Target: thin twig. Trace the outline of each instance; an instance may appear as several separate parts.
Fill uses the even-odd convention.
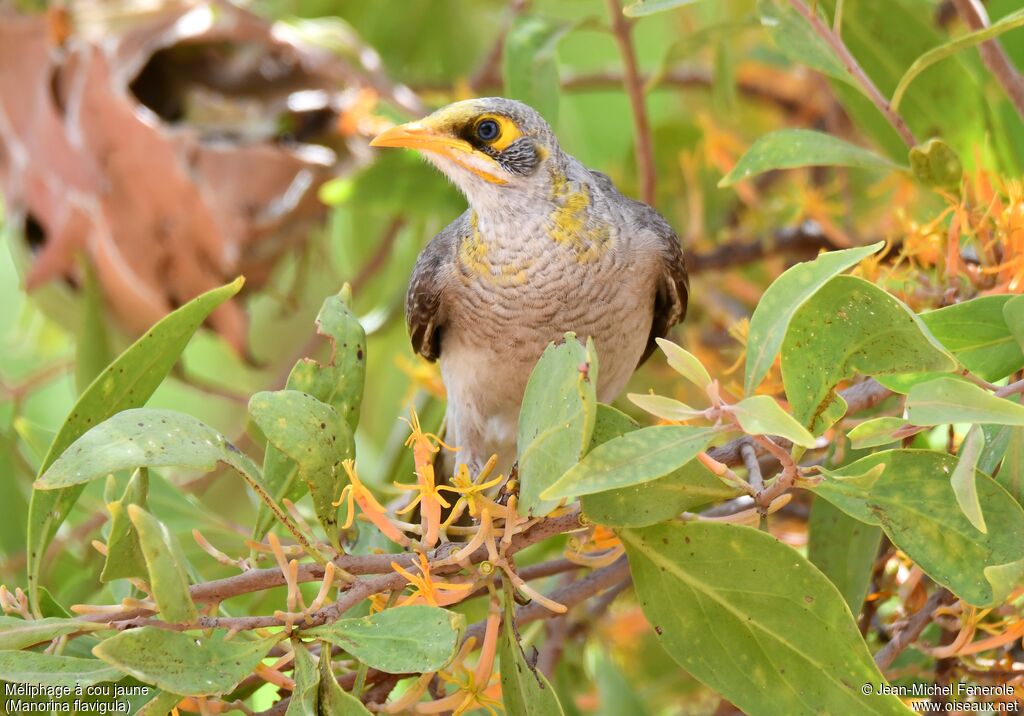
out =
[[[889,103],[850,52],[841,38],[826,25],[821,20],[802,0],[789,0],[793,8],[805,18],[816,33],[831,47],[850,75],[860,84],[868,98],[874,103],[908,146],[912,148],[917,145],[917,140],[901,116],[893,110]]]
[[[933,619],[934,613],[937,608],[946,604],[952,603],[955,599],[954,595],[944,588],[939,588],[929,597],[924,606],[910,617],[903,628],[895,634],[892,640],[879,650],[875,655],[874,659],[879,668],[883,670],[889,667],[899,654],[915,640]]]
[[[1001,85],[1020,116],[1024,119],[1024,78],[1014,66],[998,39],[994,38],[980,44],[978,50],[985,65]],[[956,11],[972,31],[981,30],[989,26],[989,21],[985,8],[976,0],[953,0]]]
[[[652,140],[646,109],[643,86],[639,72],[631,34],[631,23],[623,14],[619,0],[607,0],[607,5],[611,19],[611,27],[623,62],[625,88],[632,108],[637,169],[641,189],[640,194],[643,201],[652,206],[656,199],[656,173],[654,164]]]

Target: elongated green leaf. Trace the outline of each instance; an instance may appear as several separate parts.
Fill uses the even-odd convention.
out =
[[[798,264],[790,268],[771,284],[761,298],[752,316],[749,329],[744,384],[744,395],[751,395],[769,370],[781,346],[791,320],[798,309],[832,278],[883,247],[883,241],[869,246],[826,253],[811,261]]]
[[[519,473],[521,483],[519,501],[521,511],[537,515],[546,514],[557,506],[559,499],[545,496],[544,492],[582,457],[590,443],[596,414],[596,387],[598,380],[598,361],[592,340],[584,348],[572,334],[566,334],[564,344],[548,346],[533,371],[526,388],[519,419],[518,446]]]
[[[702,389],[706,388],[712,382],[711,378],[703,364],[695,356],[678,345],[664,338],[655,338],[656,342],[664,353],[670,366],[677,372]]]
[[[908,393],[906,405],[910,422],[916,425],[938,425],[950,423],[985,423],[999,425],[1024,426],[1024,406],[994,395],[983,388],[972,383],[948,377],[943,377],[913,386]]]
[[[124,677],[121,671],[96,659],[83,658],[24,651],[0,651],[0,672],[3,680],[14,683],[35,684],[49,686],[85,686],[107,681],[117,681]]]
[[[167,375],[194,333],[215,308],[233,296],[241,289],[244,279],[240,278],[230,284],[208,292],[190,301],[160,321],[101,373],[83,393],[71,411],[53,442],[39,472],[43,474],[65,449],[90,428],[117,412],[144,404]],[[28,576],[29,594],[34,610],[38,610],[38,591],[41,562],[47,546],[81,493],[81,486],[73,486],[56,492],[33,492],[30,508],[28,532]]]
[[[1015,339],[1022,352],[1024,352],[1024,295],[1016,295],[1005,302],[1002,309],[1004,320],[1012,335]]]
[[[111,361],[113,357],[109,343],[106,324],[103,314],[103,300],[101,290],[94,271],[90,264],[83,262],[84,285],[83,296],[83,315],[76,334],[76,359],[75,372],[76,386],[80,395],[86,389]]]
[[[874,662],[841,595],[833,584],[797,552],[764,532],[736,525],[694,522],[686,524],[670,523],[622,532],[639,600],[662,645],[682,667],[747,713],[795,716],[829,714],[910,714],[897,697],[862,693],[862,685],[886,683]]]
[[[731,171],[718,182],[720,188],[728,187],[738,182],[768,171],[813,166],[841,166],[888,171],[904,169],[887,158],[826,133],[802,129],[782,129],[760,136],[738,161]]]
[[[1024,8],[1003,17],[999,21],[984,28],[953,39],[946,43],[932,49],[917,58],[904,74],[893,93],[890,103],[893,110],[897,110],[910,83],[927,68],[944,59],[964,49],[970,48],[996,37],[1010,30],[1024,25]]]
[[[107,663],[144,682],[173,693],[196,696],[225,694],[230,691],[260,663],[272,646],[280,640],[280,635],[256,639],[240,633],[228,641],[220,631],[210,636],[194,633],[178,632],[152,627],[144,627],[125,631],[105,640],[93,648],[93,654]]]
[[[316,663],[308,650],[301,641],[293,640],[294,660],[293,678],[295,685],[285,716],[318,716],[317,707],[317,697],[320,685],[320,676]]]
[[[714,429],[673,425],[648,427],[628,433],[598,446],[543,493],[542,497],[549,499],[573,497],[646,483],[666,475],[682,467],[706,448],[714,434]]]
[[[320,713],[335,716],[372,716],[363,704],[353,695],[341,689],[332,672],[330,657],[330,645],[326,642],[322,642],[323,647],[321,651],[318,668],[319,674],[318,708]]]
[[[658,395],[632,393],[627,396],[630,401],[642,409],[658,417],[666,420],[683,421],[702,416],[704,411],[693,408],[677,400]]]
[[[141,507],[131,503],[126,509],[132,524],[135,528],[146,564],[153,596],[164,620],[170,622],[191,623],[197,618],[197,611],[189,593],[186,563],[177,541],[163,524]]]
[[[250,460],[227,441],[224,436],[194,417],[170,410],[138,408],[123,411],[95,426],[75,441],[34,484],[37,490],[50,490],[72,486],[103,477],[112,472],[141,467],[180,467],[206,471],[212,470],[220,461],[242,471],[259,474]]]
[[[623,14],[628,17],[638,18],[670,10],[699,2],[702,0],[635,0],[631,4],[627,5],[623,8]]]
[[[7,616],[0,616],[0,650],[15,650],[46,642],[61,636],[84,632],[105,628],[97,623],[60,618],[47,618],[28,620]]]
[[[836,477],[861,474],[881,466],[885,469],[869,488],[852,481],[828,477],[815,488],[816,492],[853,517],[870,524],[880,525],[893,543],[903,551],[933,579],[973,605],[990,606],[1002,599],[986,576],[986,568],[1003,566],[1020,560],[1024,549],[1024,511],[995,480],[979,472],[974,475],[978,502],[987,522],[1000,528],[983,535],[972,525],[959,506],[949,478],[955,468],[957,459],[947,454],[923,450],[892,450],[876,453],[836,470]]]
[[[975,424],[965,438],[958,454],[958,460],[951,477],[951,485],[959,505],[964,514],[968,519],[980,532],[984,533],[988,531],[977,493],[975,478],[977,463],[984,445],[984,437],[980,427]]]
[[[812,506],[809,525],[808,559],[825,574],[839,590],[853,614],[858,614],[867,594],[873,565],[878,553],[882,532],[879,527],[866,524],[846,514],[824,499],[816,499]]]
[[[1012,299],[1007,294],[981,297],[920,314],[921,319],[935,338],[956,357],[960,364],[979,377],[989,381],[999,380],[1024,366],[1024,354],[1011,333],[1006,313]],[[936,373],[913,373],[915,374],[882,377],[880,382],[897,392],[906,393],[912,385],[941,376]]]
[[[303,630],[302,636],[321,639],[344,649],[361,661],[376,669],[390,673],[418,673],[438,670],[453,657],[465,625],[463,615],[434,607],[419,604],[385,610],[367,617],[341,620],[322,626]]]
[[[499,653],[502,695],[506,713],[521,716],[562,716],[564,712],[554,689],[543,674],[527,662],[517,638],[514,627],[514,600],[506,599]]]
[[[893,437],[893,433],[907,424],[905,419],[895,417],[882,417],[871,419],[859,424],[848,433],[853,449],[858,449],[881,446],[895,442],[897,438]]]
[[[1001,466],[997,474],[996,479],[1020,504],[1024,505],[1024,427],[1013,427],[1011,431]]]
[[[568,23],[558,22],[534,14],[528,14],[516,18],[505,39],[502,61],[503,76],[505,83],[505,96],[523,101],[536,109],[552,126],[556,126],[559,107],[560,85],[557,61],[557,46],[560,40],[572,28]]]
[[[107,541],[107,552],[101,577],[101,581],[107,582],[115,579],[148,576],[146,563],[135,527],[129,517],[127,509],[130,504],[145,507],[148,490],[148,470],[140,467],[132,476],[120,499],[111,502],[107,505],[111,515],[111,526]]]
[[[332,503],[340,492],[340,483],[343,479],[342,460],[351,457],[352,437],[348,426],[332,407],[308,394],[292,390],[261,392],[254,394],[249,403],[249,414],[271,444],[294,463],[310,491],[317,516],[332,543],[337,543],[338,536],[337,508]]]
[[[782,409],[774,399],[768,396],[751,396],[733,405],[729,409],[736,417],[745,432],[752,435],[775,435],[785,438],[794,444],[805,447],[815,447],[816,439],[791,416]]]
[[[902,303],[881,289],[862,279],[849,276],[839,276],[832,279],[796,312],[782,346],[782,371],[785,388],[795,418],[809,427],[812,433],[819,435],[846,412],[845,402],[834,392],[837,382],[858,375],[878,375],[922,370],[950,371],[956,368],[956,361],[926,330],[918,317]]]
[[[330,342],[332,350],[331,358],[323,364],[307,357],[296,363],[287,380],[286,389],[304,392],[331,406],[343,419],[349,430],[339,430],[340,450],[344,458],[355,457],[354,433],[359,421],[365,378],[367,352],[365,331],[350,308],[351,300],[350,291],[347,285],[338,294],[325,299],[316,320],[317,332]],[[296,503],[308,489],[307,482],[298,479],[299,471],[295,463],[271,444],[266,449],[263,466],[263,474],[268,490],[279,505],[285,497]],[[274,523],[274,514],[265,504],[261,504],[254,528],[254,538],[260,540]]]
[[[852,84],[853,80],[830,46],[792,6],[788,0],[758,0],[758,10],[762,23],[771,35],[775,44],[786,56],[795,61],[809,66],[835,79]]]
[[[724,499],[732,498],[738,494],[738,489],[727,486],[698,461],[694,460],[663,477],[645,483],[581,496],[581,504],[585,515],[595,523],[618,527],[642,527],[670,519],[687,510]],[[640,427],[625,414],[607,405],[599,404],[590,451],[612,439],[636,430]]]

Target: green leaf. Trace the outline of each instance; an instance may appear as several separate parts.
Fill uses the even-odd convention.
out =
[[[505,38],[502,60],[502,67],[505,84],[505,96],[525,102],[538,111],[551,126],[556,126],[561,90],[557,61],[557,45],[571,28],[570,24],[551,20],[537,15],[527,14],[515,19]]]
[[[50,490],[82,484],[114,472],[142,467],[179,467],[205,471],[212,470],[220,461],[239,470],[259,474],[254,465],[221,434],[194,417],[171,410],[136,408],[121,412],[95,426],[75,441],[37,480],[34,486],[39,490]]]
[[[338,684],[331,669],[330,652],[330,645],[326,642],[322,642],[321,655],[319,661],[319,687],[318,700],[320,713],[332,716],[371,716],[370,713],[357,697],[342,690]]]
[[[734,414],[745,432],[752,435],[773,435],[785,438],[796,445],[810,448],[815,446],[816,442],[815,438],[791,416],[782,409],[775,400],[769,396],[751,396],[729,407],[728,411]]]
[[[992,586],[993,592],[992,604],[1002,605],[1013,591],[1019,587],[1024,579],[1024,558],[1015,562],[994,566],[987,567],[983,570],[985,577]]]
[[[927,450],[891,450],[876,453],[837,470],[834,477],[861,474],[881,466],[885,469],[871,487],[860,486],[851,481],[827,477],[814,490],[851,516],[870,524],[880,525],[891,541],[932,578],[971,604],[981,607],[996,603],[993,585],[985,575],[985,567],[996,567],[1018,561],[1024,549],[1024,509],[993,479],[979,472],[974,475],[978,501],[988,523],[1000,526],[986,534],[979,533],[960,509],[949,478],[955,468],[956,458],[946,454]]]
[[[50,641],[61,636],[92,631],[105,628],[103,625],[90,622],[59,618],[47,618],[28,620],[7,616],[0,616],[0,650],[16,650]]]
[[[1024,406],[994,395],[980,386],[951,377],[942,377],[912,386],[907,396],[906,407],[910,422],[916,425],[928,426],[955,423],[985,423],[1001,425],[1024,426]]]
[[[208,292],[190,301],[164,318],[131,346],[99,375],[82,394],[59,431],[39,471],[41,476],[65,449],[92,426],[125,409],[143,405],[168,374],[194,333],[214,309],[236,294],[241,289],[244,279],[240,278],[230,284]],[[28,574],[29,594],[34,610],[38,609],[39,572],[46,548],[81,493],[82,487],[74,486],[55,492],[33,491],[30,507],[28,534]]]
[[[182,700],[182,696],[165,691],[157,690],[153,698],[146,702],[136,716],[167,716],[171,711]]]
[[[640,530],[625,530],[620,534],[628,555],[638,598],[663,647],[686,670],[746,713],[795,716],[824,714],[910,714],[897,697],[861,693],[863,684],[882,685],[886,681],[875,665],[847,607],[836,587],[800,554],[764,532],[742,526],[704,522],[662,524]]]
[[[1005,322],[1021,351],[1024,352],[1024,295],[1016,295],[1005,302],[1002,309]]]
[[[293,640],[294,662],[293,678],[295,685],[285,716],[318,716],[317,707],[317,699],[320,683],[320,675],[315,661],[304,644],[298,640]]]
[[[662,12],[693,4],[702,0],[635,0],[630,4],[625,6],[622,11],[625,16],[635,18],[643,17]]]
[[[248,408],[251,417],[273,447],[294,462],[300,475],[309,489],[318,518],[333,545],[338,543],[337,507],[332,504],[339,493],[344,473],[341,467],[342,460],[351,457],[352,438],[349,427],[332,407],[310,395],[292,389],[273,392],[259,392],[252,396]]]
[[[502,697],[506,713],[518,716],[562,716],[564,712],[555,691],[544,675],[527,661],[517,638],[514,627],[514,599],[506,598],[499,653]]]
[[[521,512],[537,515],[546,514],[556,507],[560,500],[544,495],[545,491],[580,459],[590,444],[596,413],[596,387],[598,380],[598,361],[592,340],[584,348],[571,333],[566,335],[564,343],[547,347],[533,371],[527,385],[520,414],[518,435],[520,488],[519,503]]]
[[[665,420],[683,421],[703,416],[705,411],[693,408],[677,400],[659,395],[630,393],[627,396],[630,401],[645,411]]]
[[[178,543],[166,526],[137,504],[129,504],[126,509],[132,524],[135,528],[148,571],[150,588],[164,620],[173,623],[191,623],[197,619],[197,611],[189,593],[186,562]]]
[[[280,635],[256,639],[243,634],[234,635],[230,640],[223,638],[223,632],[216,632],[212,635],[171,631],[154,627],[144,627],[125,631],[103,641],[93,648],[93,654],[104,661],[143,682],[173,693],[197,696],[225,694],[229,692],[259,664],[273,645],[280,641]]]
[[[985,442],[980,426],[975,425],[969,430],[959,450],[957,462],[951,477],[951,485],[959,505],[964,514],[974,527],[984,534],[988,531],[977,493],[975,478],[977,463]]]
[[[911,148],[909,154],[909,162],[913,176],[924,185],[929,187],[954,191],[958,188],[963,174],[963,167],[958,154],[947,144],[938,138],[933,138],[924,144]]]
[[[920,314],[921,319],[935,338],[956,357],[960,364],[976,375],[988,381],[1000,380],[1024,366],[1024,354],[1014,339],[1009,327],[1010,320],[1004,317],[1012,298],[1006,294],[981,297]],[[883,377],[880,382],[897,392],[906,393],[912,385],[940,376],[935,373],[915,373],[907,375]]]
[[[83,311],[76,335],[76,356],[75,375],[77,392],[81,394],[108,365],[113,358],[103,313],[104,309],[102,293],[93,268],[88,262],[82,262],[84,281],[82,295]]]
[[[618,527],[641,527],[667,520],[696,507],[736,496],[739,490],[726,485],[698,461],[692,461],[663,477],[642,484],[581,496],[581,504],[585,515],[595,523]],[[593,438],[590,450],[612,439],[638,429],[638,425],[629,417],[612,407],[599,403]]]
[[[648,427],[631,432],[602,444],[589,453],[541,495],[547,499],[568,498],[646,483],[675,471],[693,459],[707,447],[716,432],[711,428],[669,425]]]
[[[781,346],[791,320],[799,308],[833,277],[884,247],[884,241],[868,246],[825,253],[812,261],[800,263],[790,268],[771,284],[762,296],[752,316],[749,328],[744,385],[744,395],[751,395],[769,370]]]
[[[703,389],[710,385],[712,380],[705,367],[695,356],[678,345],[664,338],[655,338],[656,342],[666,356],[668,363],[673,369],[692,383]]]
[[[361,618],[345,619],[302,631],[302,637],[322,639],[347,651],[353,656],[373,668],[390,673],[421,673],[439,670],[453,657],[464,628],[464,616],[440,608],[422,605],[410,605],[405,607],[390,608],[376,614]]]
[[[145,507],[148,490],[148,469],[139,467],[133,474],[120,499],[109,503],[107,507],[111,515],[111,524],[107,542],[107,553],[105,557],[103,570],[100,577],[101,581],[108,582],[116,579],[136,577],[146,578],[148,574],[146,563],[136,530],[129,517],[127,509],[130,504]]]
[[[854,615],[858,614],[868,591],[873,565],[878,553],[882,532],[879,527],[866,524],[846,514],[824,499],[815,499],[812,505],[809,524],[808,560],[826,575],[838,589]]]
[[[829,134],[803,129],[784,129],[761,135],[743,155],[729,173],[719,181],[718,188],[728,187],[738,182],[768,171],[813,166],[838,166],[889,171],[904,169],[889,159]]]
[[[830,46],[792,6],[789,0],[760,0],[757,5],[762,24],[767,28],[775,44],[781,52],[792,60],[806,65],[835,79],[853,84],[851,76]]]
[[[1004,457],[996,479],[1014,498],[1019,503],[1024,505],[1024,428],[1016,427],[1011,430]]]
[[[937,47],[933,48],[916,59],[903,75],[893,92],[890,104],[893,110],[897,111],[905,93],[911,82],[926,69],[936,63],[964,49],[969,48],[996,37],[1007,31],[1024,25],[1024,8],[1005,16],[987,27],[955,38]]]
[[[922,370],[950,371],[956,368],[955,360],[926,330],[918,317],[901,302],[881,289],[862,279],[849,276],[839,276],[832,279],[796,312],[782,345],[782,372],[785,389],[794,417],[819,435],[846,412],[845,402],[835,393],[835,386],[842,380],[859,375],[874,375]]]
[[[50,686],[86,686],[102,682],[118,681],[124,677],[121,671],[95,659],[56,655],[26,651],[0,651],[0,673],[5,682]]]
[[[898,417],[881,417],[867,420],[859,424],[850,431],[847,436],[853,449],[860,449],[885,445],[889,444],[897,440],[893,433],[906,425],[906,420]]]

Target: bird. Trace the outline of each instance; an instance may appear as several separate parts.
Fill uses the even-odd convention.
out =
[[[496,96],[454,102],[419,120],[389,128],[370,141],[372,147],[403,147],[418,151],[461,191],[469,207],[426,245],[414,266],[406,298],[406,322],[414,351],[429,361],[438,361],[447,396],[445,440],[458,449],[438,471],[449,476],[463,464],[475,475],[496,454],[498,474],[508,475],[516,459],[518,418],[529,376],[546,347],[572,331],[581,342],[592,337],[599,360],[597,399],[609,404],[670,329],[685,318],[689,288],[681,242],[667,221],[653,207],[622,195],[607,175],[588,168],[562,149],[551,127],[535,109],[521,102]]]

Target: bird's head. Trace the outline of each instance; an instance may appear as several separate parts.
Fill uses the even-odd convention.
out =
[[[456,184],[473,204],[475,197],[483,198],[497,190],[519,190],[529,194],[545,189],[550,181],[550,172],[545,171],[545,165],[562,161],[562,153],[551,129],[538,112],[523,103],[503,98],[483,98],[453,103],[420,120],[388,129],[372,140],[371,147],[405,147],[418,150]]]

